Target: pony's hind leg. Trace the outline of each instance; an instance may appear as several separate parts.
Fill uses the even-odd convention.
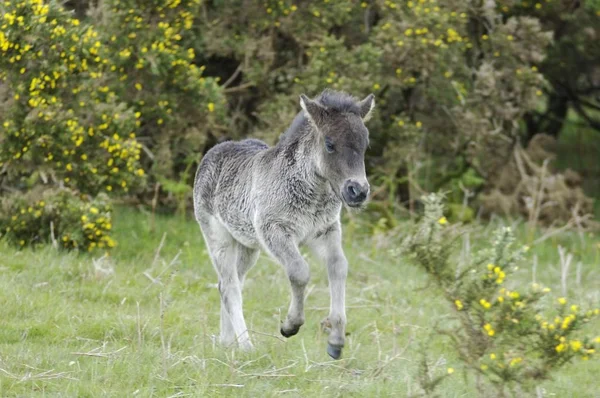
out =
[[[199,222],[215,269],[219,280],[218,286],[221,300],[220,342],[225,346],[229,346],[236,342],[245,351],[253,348],[243,315],[243,305],[241,283],[238,273],[238,259],[245,258],[239,254],[245,248],[235,240],[223,226],[213,217],[206,222]]]

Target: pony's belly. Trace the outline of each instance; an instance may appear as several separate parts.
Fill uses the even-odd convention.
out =
[[[219,217],[221,222],[234,239],[243,245],[250,248],[259,248],[259,244],[256,236],[256,232],[254,228],[250,222],[248,222],[241,217],[239,218],[233,217],[226,219],[223,217]]]
[[[256,238],[256,234],[245,233],[238,231],[232,231],[231,233],[234,238],[235,239],[240,243],[245,246],[253,249],[257,249],[260,248],[259,245],[258,241]]]

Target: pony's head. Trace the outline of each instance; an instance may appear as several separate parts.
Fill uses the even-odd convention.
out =
[[[369,133],[364,123],[369,119],[375,106],[373,93],[359,101],[345,93],[326,90],[318,97],[312,100],[304,95],[300,95],[300,104],[310,122],[318,147],[316,151],[318,173],[330,183],[332,188],[343,202],[350,207],[360,207],[366,200],[369,193],[369,186],[366,176],[364,159],[369,140]]]

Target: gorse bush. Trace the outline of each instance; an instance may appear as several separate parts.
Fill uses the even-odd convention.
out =
[[[449,339],[462,363],[465,372],[475,375],[478,390],[482,396],[491,396],[490,387],[494,389],[497,396],[532,390],[540,381],[545,379],[575,358],[587,360],[593,357],[600,344],[600,337],[586,335],[584,328],[589,321],[600,314],[598,309],[585,310],[577,305],[571,305],[566,298],[551,298],[549,289],[534,283],[527,288],[511,284],[510,277],[523,260],[527,247],[517,245],[510,228],[504,227],[496,231],[489,246],[471,255],[461,256],[463,262],[454,258],[452,250],[459,231],[449,226],[444,216],[441,196],[433,194],[424,198],[425,213],[415,230],[403,243],[403,249],[415,264],[421,267],[435,283],[436,288],[443,296],[452,310],[453,318],[451,325],[435,327],[436,332]],[[437,379],[425,379],[423,383],[424,390],[431,392],[444,375]]]
[[[96,198],[99,193],[121,194],[134,191],[144,184],[144,172],[139,163],[141,146],[136,139],[136,130],[140,123],[138,113],[119,99],[109,86],[112,64],[108,56],[111,52],[104,44],[97,30],[83,24],[57,3],[32,0],[3,3],[0,37],[0,76],[3,81],[2,91],[8,95],[3,104],[0,143],[0,184],[4,190],[17,193],[3,197],[3,211],[0,220],[0,233],[20,245],[48,241],[52,231],[63,247],[92,249],[96,247],[107,248],[115,246],[106,229],[93,227],[82,219],[89,208],[101,209],[106,225],[110,226],[110,215],[106,197]],[[25,196],[17,192],[28,191]]]
[[[206,66],[196,64],[198,47],[201,40],[201,31],[195,21],[202,13],[200,0],[145,1],[139,0],[107,0],[91,11],[100,30],[105,32],[104,39],[110,51],[111,78],[110,87],[118,98],[139,113],[139,125],[137,133],[151,155],[144,163],[151,176],[160,181],[166,179],[178,181],[183,177],[189,177],[190,166],[196,163],[205,147],[211,130],[224,129],[221,125],[225,116],[225,98],[216,78],[202,76]]]
[[[112,66],[106,55],[111,52],[103,45],[97,31],[89,26],[84,26],[57,3],[32,0],[18,2],[4,2],[1,42],[0,75],[11,98],[3,104],[2,131],[0,138],[0,166],[4,171],[3,179],[15,188],[29,188],[38,183],[61,185],[94,195],[102,191],[125,192],[139,184],[139,177],[144,174],[139,165],[140,146],[135,139],[136,117],[133,110],[122,103],[106,84],[106,74]]]
[[[192,44],[197,36],[192,31],[194,17],[199,14],[199,1],[145,2],[107,1],[93,11],[100,22],[95,25],[73,18],[70,12],[54,1],[23,0],[2,3],[0,27],[0,78],[4,82],[0,87],[2,116],[0,122],[0,186],[9,192],[32,190],[41,195],[41,186],[73,189],[72,198],[86,198],[77,206],[67,206],[58,213],[65,217],[71,208],[79,219],[79,209],[101,192],[112,196],[139,192],[146,182],[147,174],[144,170],[152,170],[151,176],[168,187],[171,179],[189,171],[206,141],[207,131],[224,117],[224,99],[214,80],[201,77],[204,67],[194,64],[196,54]],[[0,224],[0,229],[19,243],[50,239],[39,235],[47,232],[47,217],[20,218],[21,231],[39,231],[35,238],[23,238],[11,224]],[[27,194],[32,203],[4,204],[7,210],[34,207],[41,199]],[[110,246],[94,239],[89,242],[94,247]],[[146,146],[146,162],[141,159],[142,144]],[[75,225],[66,221],[62,226]],[[79,242],[78,247],[90,247]]]
[[[68,189],[46,189],[41,192],[34,190],[23,196],[19,194],[2,198],[0,202],[0,237],[6,236],[8,240],[20,246],[31,245],[53,241],[57,246],[68,249],[79,249],[91,251],[97,248],[107,250],[115,247],[116,243],[110,235],[112,227],[111,213],[112,209],[106,194],[102,193],[98,195],[92,200],[80,197],[76,192]]]
[[[196,54],[193,45],[198,35],[192,31],[194,19],[200,12],[199,1],[149,2],[123,1],[103,2],[101,7],[92,10],[98,21],[94,26],[71,17],[69,12],[56,3],[30,0],[6,3],[2,28],[3,79],[8,84],[7,91],[15,98],[3,108],[10,117],[3,118],[6,136],[13,140],[9,143],[5,137],[2,148],[4,158],[12,157],[17,160],[39,142],[44,158],[32,158],[33,162],[52,161],[73,174],[67,177],[73,186],[86,192],[94,192],[109,186],[113,189],[127,188],[128,179],[120,180],[119,170],[134,175],[144,173],[137,164],[140,159],[140,144],[132,140],[141,134],[141,140],[153,154],[154,163],[145,163],[149,167],[156,165],[155,175],[172,177],[178,169],[184,168],[183,160],[201,150],[209,129],[222,119],[224,114],[224,99],[214,79],[202,77],[203,66],[195,65]],[[91,163],[85,168],[98,175],[103,186],[77,186],[82,170],[72,170],[76,163]],[[104,163],[109,169],[101,169],[92,162]],[[21,163],[24,170],[30,171],[31,165]],[[114,158],[111,164],[106,160],[107,155]],[[92,149],[100,153],[89,156]],[[65,131],[73,132],[71,136],[61,133]],[[104,144],[98,151],[97,142]],[[33,138],[32,145],[26,143]]]

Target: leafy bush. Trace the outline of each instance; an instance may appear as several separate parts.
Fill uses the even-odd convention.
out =
[[[596,76],[600,54],[600,46],[597,39],[600,34],[600,2],[593,0],[577,2],[551,1],[537,2],[523,0],[496,0],[497,6],[505,17],[518,16],[525,16],[538,19],[545,30],[552,32],[554,37],[553,45],[548,48],[546,57],[540,68],[550,86],[544,92],[543,105],[528,113],[525,119],[526,123],[527,139],[531,139],[535,134],[544,133],[557,138],[567,120],[577,113],[579,121],[578,128],[589,128],[596,133],[600,132],[600,120],[597,113],[600,90]]]
[[[92,199],[79,195],[74,191],[67,189],[46,189],[31,191],[26,195],[17,194],[3,198],[0,202],[0,238],[4,237],[8,240],[20,246],[52,242],[58,246],[68,249],[81,249],[91,251],[96,248],[107,250],[114,247],[116,243],[110,235],[112,227],[111,214],[112,209],[106,194],[102,193]]]
[[[427,273],[452,309],[453,325],[442,328],[436,327],[436,332],[448,338],[463,365],[465,372],[475,375],[481,396],[491,396],[489,387],[493,388],[498,396],[505,396],[506,392],[528,391],[575,358],[586,360],[594,356],[596,350],[600,345],[600,337],[592,338],[582,330],[590,320],[600,314],[600,310],[585,310],[576,305],[569,305],[566,298],[551,299],[548,295],[550,290],[534,283],[527,289],[511,285],[510,276],[519,266],[528,248],[517,244],[510,228],[504,227],[496,231],[490,246],[477,252],[462,263],[452,258],[452,248],[458,234],[457,228],[449,227],[448,222],[444,216],[441,196],[433,194],[424,198],[425,214],[413,233],[403,243],[403,247],[413,261]],[[425,380],[424,389],[430,391],[437,385],[439,380]]]
[[[0,229],[9,239],[22,245],[50,240],[51,228],[63,247],[89,249],[115,246],[103,225],[111,226],[105,196],[97,197],[100,193],[121,194],[131,192],[143,186],[145,174],[139,163],[141,146],[136,139],[136,131],[140,123],[138,113],[120,99],[110,87],[111,75],[114,66],[109,57],[111,49],[106,46],[97,30],[71,17],[69,12],[57,3],[34,0],[25,0],[17,2],[4,2],[0,39],[0,77],[3,82],[2,90],[6,96],[2,105],[0,145],[0,186],[3,190],[16,193],[4,199]],[[81,219],[92,206],[105,221],[96,226]],[[29,192],[24,198],[20,192]]]

